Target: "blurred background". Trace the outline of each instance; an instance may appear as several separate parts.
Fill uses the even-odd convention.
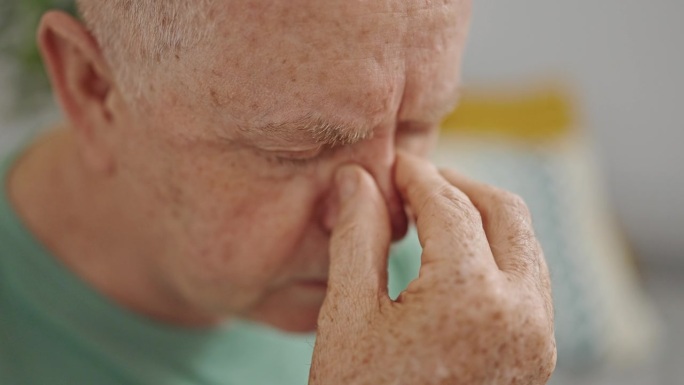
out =
[[[596,268],[592,279],[583,285],[596,295],[617,289],[627,296],[608,296],[615,306],[610,311],[621,315],[604,323],[592,340],[596,343],[614,328],[625,327],[625,332],[612,347],[595,356],[592,365],[577,358],[587,354],[581,349],[565,349],[575,342],[563,313],[572,302],[561,295],[567,288],[558,284],[565,279],[559,272],[566,267],[548,253],[559,245],[552,239],[543,239],[554,279],[559,347],[559,368],[551,384],[684,384],[684,150],[684,122],[682,115],[684,80],[684,2],[673,0],[606,0],[600,1],[486,0],[474,2],[474,18],[464,69],[468,113],[477,115],[488,109],[515,119],[506,109],[527,110],[527,125],[565,127],[562,136],[516,150],[514,157],[501,140],[479,139],[478,153],[492,153],[489,170],[482,170],[486,155],[465,155],[456,161],[468,161],[475,173],[517,191],[527,199],[534,212],[538,204],[530,190],[530,175],[538,172],[529,162],[546,163],[556,177],[566,181],[565,191],[574,191],[572,196],[556,197],[558,206],[569,205],[562,215],[581,217],[571,230],[594,225],[590,233],[573,237],[595,250],[568,256],[585,267],[602,258],[606,264]],[[497,121],[475,117],[460,123],[460,131],[468,127],[468,146],[472,147],[472,133],[504,124]],[[509,182],[507,178],[521,171],[525,174],[525,187]],[[559,170],[559,165],[570,162],[580,176]],[[535,218],[540,237],[545,238],[539,222],[549,215],[542,212]],[[619,343],[648,329],[639,342]],[[601,313],[600,307],[586,306],[590,318]],[[592,295],[575,294],[575,301],[587,301]],[[611,274],[624,268],[629,265],[621,278]],[[497,168],[510,175],[504,177],[490,170]],[[570,317],[572,326],[585,321]],[[639,315],[650,315],[628,326]],[[594,216],[599,211],[605,213],[600,221]],[[629,306],[636,315],[629,316]],[[464,141],[463,135],[453,142]],[[471,128],[480,122],[479,130]]]
[[[684,2],[675,0],[618,0],[553,2],[541,0],[523,0],[512,2],[501,0],[474,1],[475,16],[464,71],[466,83],[473,84],[561,79],[573,92],[582,128],[591,136],[612,201],[631,239],[646,263],[672,267],[684,267],[684,150],[684,121],[681,117],[684,83]]]
[[[464,66],[463,105],[445,122],[443,139],[435,160],[521,194],[529,202],[552,272],[556,305],[559,364],[551,384],[684,384],[684,160],[684,120],[682,116],[684,81],[684,2],[673,0],[619,0],[554,2],[541,0],[474,0],[474,18]],[[39,71],[15,71],[24,68],[36,68],[37,61],[30,34],[38,14],[51,1],[22,2],[0,1],[0,106],[0,153],[4,154],[58,115],[40,92],[46,85]],[[70,1],[53,1],[53,6],[71,8]],[[18,17],[27,23],[15,23]]]

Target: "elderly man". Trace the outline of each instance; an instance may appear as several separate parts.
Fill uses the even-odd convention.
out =
[[[0,383],[9,384],[303,384],[400,384],[544,384],[549,378],[556,360],[548,273],[524,204],[515,196],[448,171],[440,171],[425,160],[442,117],[454,107],[471,1],[203,0],[199,1],[81,0],[79,6],[84,24],[62,12],[45,13],[38,32],[39,45],[66,122],[3,163],[0,202]],[[409,219],[415,222],[422,249],[420,275],[394,300],[387,295],[388,246],[406,233]],[[312,337],[300,333],[316,330],[314,351]]]

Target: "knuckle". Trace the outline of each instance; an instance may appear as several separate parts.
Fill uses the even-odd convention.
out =
[[[526,296],[521,296],[525,299],[516,302],[513,309],[517,315],[519,328],[524,334],[526,341],[526,345],[533,351],[540,352],[548,352],[550,348],[555,346],[553,319],[549,317],[546,306],[546,301],[538,294],[533,292]]]
[[[496,189],[495,196],[496,194],[496,199],[499,203],[506,211],[511,212],[521,217],[529,218],[531,214],[528,206],[524,199],[519,195],[512,192],[506,190]]]
[[[517,256],[506,261],[506,270],[518,275],[518,278],[527,281],[538,282],[540,274],[539,269],[539,264],[535,255],[530,255],[529,236],[527,235],[517,235],[511,238],[512,247],[509,251]]]
[[[343,225],[336,229],[334,239],[333,241],[337,244],[338,247],[342,246],[346,249],[354,250],[355,247],[358,246],[360,235],[359,236],[360,225],[354,222],[350,222]]]
[[[540,350],[547,347],[549,343],[553,338],[552,327],[550,327],[550,322],[547,317],[545,309],[537,309],[533,313],[533,315],[528,316],[525,323],[527,325],[528,335],[531,341],[535,343]]]
[[[527,334],[527,341],[524,345],[531,355],[530,363],[534,363],[539,373],[542,378],[550,376],[555,368],[557,357],[557,351],[552,329],[548,324],[544,317],[536,317],[544,322],[536,321]]]
[[[462,279],[459,286],[463,296],[467,300],[468,308],[474,312],[483,322],[489,320],[500,322],[510,322],[511,309],[510,302],[497,277],[489,272],[481,272]],[[491,317],[492,313],[498,314],[498,317]]]
[[[531,383],[548,379],[552,373],[556,364],[557,354],[552,320],[548,318],[545,311],[536,305],[537,301],[531,302],[527,300],[521,301],[508,301],[505,323],[498,329],[506,332],[505,339],[516,356],[520,357],[519,363],[527,374]]]
[[[468,223],[473,224],[481,223],[481,217],[479,212],[470,201],[467,196],[454,187],[447,184],[444,184],[433,193],[433,200],[438,203],[437,209],[443,212],[449,213],[458,217],[459,219],[464,220]]]

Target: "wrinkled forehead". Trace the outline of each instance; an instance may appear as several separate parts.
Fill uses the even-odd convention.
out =
[[[191,58],[194,72],[199,79],[197,86],[206,92],[210,106],[227,110],[238,120],[272,119],[276,117],[286,120],[311,110],[332,111],[350,121],[377,116],[379,120],[386,110],[399,103],[408,72],[429,75],[444,70],[441,55],[455,61],[461,53],[469,11],[469,0],[418,1],[393,0],[375,1],[290,0],[278,2],[258,0],[227,2],[212,13],[216,27],[203,54]],[[452,74],[459,63],[452,63]]]

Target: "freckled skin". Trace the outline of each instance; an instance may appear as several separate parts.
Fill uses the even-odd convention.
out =
[[[353,1],[297,0],[277,2],[255,1],[216,1],[211,13],[217,27],[197,46],[159,61],[157,72],[141,81],[148,94],[133,103],[120,89],[82,25],[63,14],[48,14],[42,20],[39,39],[57,94],[69,119],[66,128],[40,142],[20,161],[8,184],[17,209],[34,233],[67,266],[101,292],[126,307],[159,321],[203,328],[241,316],[290,331],[317,330],[309,384],[457,384],[462,385],[545,384],[554,368],[556,356],[549,275],[524,203],[514,195],[466,179],[450,171],[439,172],[421,157],[431,148],[440,119],[453,108],[470,10],[470,1]],[[295,129],[260,131],[256,128],[313,114],[345,122],[353,134],[361,126],[373,131],[357,143],[327,147],[305,163],[296,156],[314,146]],[[407,207],[415,219],[423,251],[420,275],[394,303],[387,296],[387,255],[390,242],[405,233]],[[344,175],[356,188],[345,188]]]
[[[180,59],[166,65],[151,82],[158,84],[142,114],[132,114],[125,136],[138,138],[115,150],[121,178],[130,178],[130,185],[142,186],[137,197],[156,211],[177,253],[167,256],[164,266],[179,296],[210,314],[244,314],[292,331],[313,329],[323,297],[300,292],[293,283],[301,279],[326,279],[330,229],[323,220],[335,209],[331,182],[334,169],[350,161],[362,165],[377,178],[397,229],[407,220],[391,180],[391,172],[397,147],[422,155],[431,147],[440,118],[454,106],[452,97],[458,86],[460,61],[466,32],[468,7],[465,2],[431,5],[419,10],[400,4],[290,2],[265,5],[258,1],[219,8],[215,17],[228,19],[239,11],[245,22],[221,24],[216,33],[220,38],[200,46]],[[236,137],[237,127],[252,128],[267,122],[291,119],[312,112],[374,128],[374,138],[327,153],[312,166],[298,167],[271,163],[258,151],[267,139],[246,144]],[[427,127],[420,134],[400,132],[401,121],[423,121]]]

